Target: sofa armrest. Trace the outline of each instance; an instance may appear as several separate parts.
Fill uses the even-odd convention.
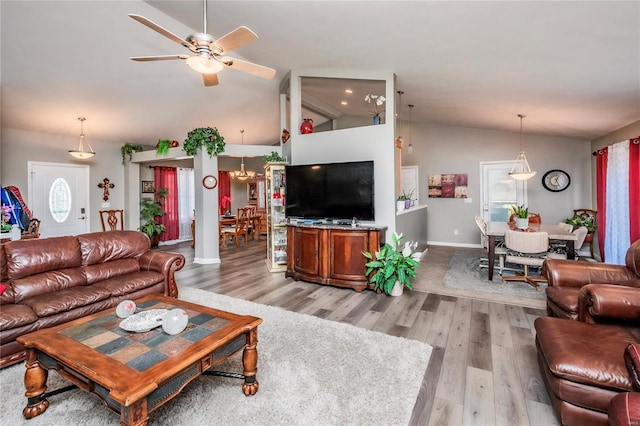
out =
[[[632,343],[626,348],[624,356],[626,366],[636,390],[640,390],[640,343]]]
[[[547,258],[543,264],[542,275],[546,278],[549,286],[581,287],[584,285],[595,283],[602,284],[621,284],[638,278],[627,267],[622,265],[598,263],[560,259],[555,259]]]
[[[175,272],[181,270],[185,263],[185,259],[183,255],[175,253],[156,251],[146,251],[139,259],[140,270],[144,270],[155,271],[163,274],[165,287],[164,292],[164,296],[174,297],[178,298],[178,289],[175,280]]]
[[[624,322],[625,325],[640,325],[640,288],[631,287],[619,285],[603,284],[591,284],[581,287],[578,298],[578,320],[583,322],[592,323],[617,323]]]

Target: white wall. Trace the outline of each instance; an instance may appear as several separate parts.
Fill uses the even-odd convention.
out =
[[[412,122],[412,139],[414,154],[409,157],[405,148],[402,154],[402,166],[419,165],[419,187],[421,204],[428,204],[428,238],[430,243],[469,245],[480,245],[480,234],[473,219],[474,215],[480,213],[480,178],[479,165],[481,161],[515,160],[519,149],[519,133],[448,126]],[[528,181],[528,205],[531,211],[540,212],[544,222],[555,223],[571,216],[573,208],[590,207],[591,203],[590,141],[525,134],[523,138],[524,146],[529,163],[538,174]],[[450,199],[428,198],[428,175],[442,173],[467,173],[469,178],[468,196],[473,201],[468,204],[461,199]],[[572,179],[568,190],[558,193],[547,191],[540,182],[545,172],[552,169],[561,169],[567,171]],[[402,122],[403,133],[408,134],[408,123]],[[459,229],[459,235],[455,236],[453,230]],[[410,143],[405,136],[405,147]]]

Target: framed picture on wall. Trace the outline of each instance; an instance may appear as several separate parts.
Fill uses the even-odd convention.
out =
[[[142,193],[154,193],[154,182],[152,181],[142,181]]]
[[[258,183],[255,182],[251,183],[247,183],[247,199],[249,204],[257,204],[258,198],[257,188],[257,184]]]

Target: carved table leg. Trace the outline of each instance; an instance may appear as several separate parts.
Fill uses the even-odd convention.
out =
[[[136,402],[130,406],[126,407],[122,407],[121,418],[120,426],[144,426],[147,424],[148,420],[147,401],[145,397],[141,400]]]
[[[257,328],[253,328],[247,335],[247,343],[243,352],[243,365],[245,380],[245,382],[242,387],[242,390],[245,396],[251,396],[256,394],[259,387],[259,383],[256,379],[258,354],[256,349],[258,340],[257,337]]]
[[[38,361],[35,349],[28,349],[25,362],[26,370],[24,380],[26,390],[25,395],[28,399],[28,404],[23,410],[23,416],[27,419],[35,417],[43,413],[49,407],[49,401],[43,397],[47,388],[46,384],[48,376],[48,370],[42,367]]]

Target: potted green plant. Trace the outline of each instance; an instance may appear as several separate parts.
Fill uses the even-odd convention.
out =
[[[369,252],[362,252],[365,257],[369,260],[365,265],[367,268],[366,275],[370,277],[370,282],[374,284],[376,289],[393,296],[398,296],[402,294],[403,287],[407,287],[410,291],[413,289],[411,281],[416,276],[415,272],[415,268],[420,266],[417,260],[421,254],[412,252],[417,246],[417,242],[407,242],[403,245],[399,245],[404,236],[394,232],[392,238],[393,244],[386,243],[380,250],[373,255]]]
[[[264,155],[263,158],[266,162],[270,163],[277,162],[287,162],[286,158],[283,157],[279,155],[276,151],[272,151],[269,155]]]
[[[171,146],[171,141],[166,139],[160,139],[157,144],[156,147],[156,151],[157,155],[168,155],[169,149]]]
[[[160,234],[165,230],[165,226],[156,222],[156,217],[163,216],[165,213],[163,209],[164,200],[168,194],[168,190],[165,188],[161,188],[156,191],[155,198],[144,197],[141,201],[140,217],[146,222],[137,229],[149,236],[151,243],[151,247],[156,247],[159,243]]]
[[[593,216],[587,215],[581,215],[575,214],[571,218],[567,218],[564,222],[573,226],[573,230],[583,226],[588,229],[589,233],[594,233],[596,226],[595,221]]]
[[[196,128],[189,132],[183,144],[183,149],[187,155],[193,156],[197,154],[199,148],[205,146],[210,157],[215,156],[224,151],[225,147],[224,137],[220,135],[217,128],[205,127]]]
[[[528,208],[523,205],[519,206],[515,205],[512,205],[511,208],[516,216],[516,227],[520,229],[525,229],[528,227],[529,219],[529,215]]]
[[[126,162],[126,157],[128,156],[129,157],[129,161],[131,161],[133,152],[139,152],[143,151],[143,147],[139,144],[135,144],[125,143],[121,148],[122,162],[123,166]]]

